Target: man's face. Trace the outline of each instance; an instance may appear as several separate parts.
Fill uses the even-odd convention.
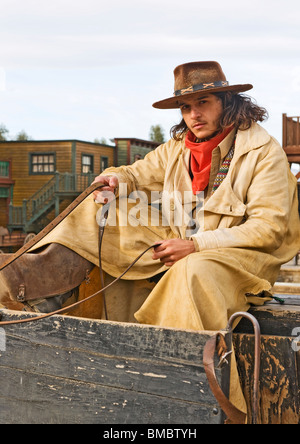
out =
[[[223,111],[221,99],[212,94],[205,94],[207,95],[194,96],[191,98],[185,98],[183,97],[180,103],[180,109],[184,120],[188,128],[197,138],[202,139],[210,138],[213,135],[220,129],[219,124],[221,115]]]

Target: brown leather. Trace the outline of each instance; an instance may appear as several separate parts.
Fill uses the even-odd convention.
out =
[[[6,325],[21,324],[40,320],[57,314],[61,314],[65,312],[69,311],[85,302],[90,300],[100,294],[113,285],[123,277],[135,264],[148,250],[157,246],[157,244],[150,246],[139,255],[127,268],[123,273],[103,288],[81,300],[55,311],[38,316],[23,319],[19,319],[10,321],[1,321],[0,324],[2,326]],[[0,312],[0,321],[2,316]]]
[[[67,293],[77,287],[82,283],[94,266],[94,265],[82,257],[66,247],[59,244],[53,243],[35,252],[23,254],[13,265],[3,269],[0,273],[1,292],[5,291],[8,292],[11,299],[20,302],[30,301],[43,298],[44,299]],[[0,265],[9,259],[10,254],[2,254],[0,257]]]
[[[100,183],[95,183],[91,185],[82,193],[57,217],[32,239],[28,242],[14,254],[4,254],[0,256],[0,282],[1,298],[4,300],[8,298],[21,303],[26,302],[49,298],[58,295],[62,296],[79,286],[84,279],[87,273],[93,268],[92,264],[66,247],[56,244],[51,244],[41,251],[37,251],[33,253],[26,253],[49,233],[63,220],[89,195],[97,189],[104,186]],[[17,261],[14,267],[8,266]],[[55,311],[53,307],[50,311]]]
[[[48,234],[61,222],[88,196],[93,192],[98,189],[104,187],[104,185],[100,183],[93,183],[75,199],[72,203],[40,232],[22,247],[15,253],[10,255],[7,260],[0,263],[0,271],[7,267],[15,261],[25,253],[27,252]]]
[[[206,374],[210,387],[220,407],[227,416],[225,423],[228,424],[245,424],[246,418],[246,414],[235,407],[224,394],[219,384],[215,373],[215,369],[214,360],[216,351],[220,355],[224,354],[226,350],[226,345],[223,336],[219,333],[210,338],[205,345],[203,353],[203,361]]]

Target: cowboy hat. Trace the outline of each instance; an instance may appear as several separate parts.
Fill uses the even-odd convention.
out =
[[[220,64],[214,61],[206,61],[202,62],[193,62],[180,65],[174,69],[174,76],[175,84],[173,97],[168,98],[154,103],[152,106],[161,109],[179,108],[181,102],[180,97],[189,97],[196,93],[203,93],[207,92],[212,93],[227,91],[242,92],[249,90],[254,87],[250,84],[229,85],[229,82],[227,81]]]

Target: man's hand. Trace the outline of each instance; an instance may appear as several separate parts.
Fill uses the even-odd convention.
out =
[[[193,241],[186,240],[180,239],[170,239],[161,242],[157,242],[158,246],[154,248],[154,252],[152,256],[153,260],[159,259],[165,265],[169,267],[179,260],[196,251],[195,249]]]
[[[117,187],[118,187],[119,183],[118,178],[115,176],[101,176],[101,175],[96,177],[93,183],[100,182],[98,183],[106,185],[105,187],[101,188],[101,191],[94,191],[93,195],[96,203],[100,203],[105,204],[112,201],[114,198],[114,192]]]

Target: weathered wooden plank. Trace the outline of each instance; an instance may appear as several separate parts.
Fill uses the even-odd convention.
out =
[[[64,344],[72,349],[77,349],[117,356],[135,357],[155,359],[163,359],[169,362],[173,361],[177,363],[181,360],[185,363],[197,364],[202,363],[202,356],[203,348],[208,338],[215,333],[207,331],[201,332],[158,327],[145,325],[94,320],[67,316],[52,316],[41,321],[19,324],[5,327],[6,332],[15,335],[28,341],[32,344],[36,342],[56,346]],[[22,312],[2,310],[2,321],[34,317],[34,315]]]
[[[262,334],[267,335],[290,336],[292,335],[292,331],[295,327],[300,326],[300,306],[290,305],[271,304],[269,305],[259,306],[250,308],[249,312],[254,315],[259,322]],[[242,319],[236,328],[234,332],[243,333],[253,333],[253,328],[250,322],[246,319]]]
[[[71,423],[75,422],[98,423],[215,423],[221,422],[221,412],[208,386],[202,363],[203,347],[213,332],[196,332],[172,329],[164,329],[151,326],[82,319],[63,316],[55,316],[41,321],[24,324],[5,326],[6,347],[0,356],[0,378],[7,383],[0,386],[0,422],[24,423],[39,422],[48,423],[54,422]],[[4,310],[4,319],[16,319],[33,315]],[[217,374],[222,384],[222,372],[217,368]]]
[[[0,354],[0,368],[12,366],[27,373],[32,372],[41,375],[50,375],[90,383],[96,382],[111,387],[115,387],[160,395],[163,389],[164,396],[189,401],[207,403],[211,402],[211,394],[203,367],[198,365],[163,362],[152,359],[141,359],[138,355],[134,358],[128,358],[117,356],[110,356],[93,352],[86,352],[79,350],[30,342],[26,341],[14,335],[6,334],[6,351]]]
[[[117,424],[121,423],[132,424],[149,424],[153,423],[168,424],[217,423],[220,419],[220,414],[216,415],[214,410],[203,404],[179,401],[175,399],[171,400],[163,396],[154,395],[95,384],[69,380],[64,378],[57,378],[46,375],[39,375],[32,373],[26,373],[13,369],[2,368],[0,372],[1,380],[9,381],[10,390],[4,395],[0,396],[1,411],[0,416],[1,423],[11,423],[15,424],[22,423],[49,423],[66,424],[70,423],[109,424]],[[12,391],[12,386],[19,389]]]
[[[298,424],[300,420],[300,407],[299,368],[299,352],[294,351],[292,345],[293,338],[276,336],[262,336],[261,341],[261,361],[260,384],[260,410],[258,417],[262,424]],[[254,339],[253,336],[248,334],[234,334],[233,338],[236,355],[244,393],[248,407],[249,420],[251,421],[252,378],[253,372]]]

